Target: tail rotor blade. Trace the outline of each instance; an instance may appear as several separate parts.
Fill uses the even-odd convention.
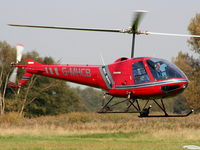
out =
[[[22,57],[22,53],[24,49],[24,45],[20,44],[16,44],[18,45],[16,46],[17,52],[16,63],[20,62]]]
[[[16,80],[18,68],[14,68],[14,69],[9,78],[9,82],[14,83],[16,83]]]
[[[22,53],[24,49],[24,45],[20,44],[17,44],[16,47],[17,52],[16,59],[16,63],[19,63],[20,62],[22,57]],[[19,68],[15,67],[12,72],[9,78],[10,85],[11,84],[15,84],[16,82],[17,75],[18,69]]]

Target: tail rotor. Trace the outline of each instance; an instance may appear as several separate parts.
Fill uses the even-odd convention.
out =
[[[16,47],[17,52],[16,55],[16,64],[20,62],[22,57],[22,53],[24,49],[24,46],[21,44],[17,44]],[[19,68],[15,67],[12,72],[9,78],[9,85],[14,86],[16,82],[17,75],[18,69]]]

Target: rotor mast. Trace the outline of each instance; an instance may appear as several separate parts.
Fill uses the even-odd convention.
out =
[[[134,53],[135,41],[135,33],[133,33],[132,40],[132,45],[131,54],[131,58],[134,58]]]
[[[139,34],[138,29],[138,27],[144,15],[147,11],[139,10],[137,11],[135,11],[135,15],[132,21],[132,24],[131,28],[130,28],[133,35],[132,36],[132,45],[131,54],[131,58],[134,58],[134,54],[135,40],[135,34]]]

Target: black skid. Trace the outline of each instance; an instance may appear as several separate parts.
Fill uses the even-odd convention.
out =
[[[192,110],[186,114],[180,115],[154,115],[142,116],[140,115],[141,116],[137,116],[141,118],[150,117],[186,117],[193,113],[195,111]]]

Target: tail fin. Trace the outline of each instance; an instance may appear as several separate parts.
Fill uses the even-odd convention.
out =
[[[18,67],[22,67],[27,68],[25,67],[30,67],[30,68],[34,66],[34,67],[37,66],[37,67],[41,65],[43,65],[39,63],[30,59],[27,59],[27,64],[23,65],[25,64],[20,65],[22,64],[15,64],[14,66],[16,67],[13,71],[9,79],[8,86],[15,87],[21,87],[27,83],[29,79],[33,76],[33,74],[26,71],[26,73],[25,71],[21,80],[20,80],[18,84],[16,84],[16,80],[17,72]],[[42,71],[38,69],[37,71]]]
[[[42,64],[37,62],[30,59],[27,59],[27,64],[15,64],[14,66],[16,67],[13,71],[9,79],[8,86],[15,87],[21,87],[28,82],[28,81],[33,75],[34,74],[27,71],[25,72],[24,73],[22,78],[17,85],[16,84],[17,69],[18,67],[22,67],[26,68],[26,67],[30,68],[34,68],[35,73],[40,72],[46,71],[44,69],[44,68],[41,67]]]
[[[19,82],[19,87],[22,87],[26,82],[27,84],[27,82],[33,75],[33,74],[26,72],[22,75],[24,76],[22,78]]]
[[[16,63],[11,65],[15,67],[13,71],[10,76],[8,83],[8,86],[15,87],[21,87],[31,78],[33,74],[28,72],[27,70],[25,73],[24,73],[22,78],[16,86],[16,81],[18,69],[18,67],[24,67],[22,68],[30,67],[30,68],[34,67],[37,68],[33,70],[40,71],[45,71],[39,66],[43,64],[41,64],[32,60],[28,59],[27,60],[27,64],[19,64],[19,63],[21,60],[22,56],[22,52],[24,48],[25,47],[21,44],[17,44],[16,48],[17,52],[16,59]]]

